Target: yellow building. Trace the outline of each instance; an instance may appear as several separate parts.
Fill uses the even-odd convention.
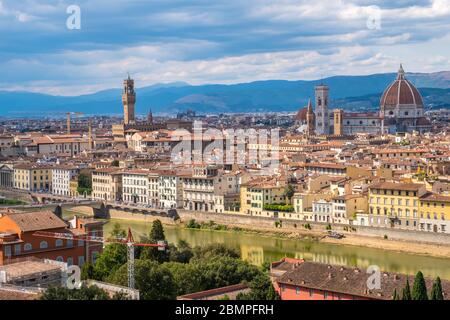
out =
[[[266,211],[264,210],[264,206],[270,204],[286,204],[286,197],[284,196],[285,188],[285,184],[275,180],[255,179],[241,185],[240,192],[241,212],[246,214],[269,217],[273,216],[272,212]]]
[[[78,177],[74,177],[76,178],[71,179],[69,183],[69,196],[72,197],[77,197],[79,196],[78,189]]]
[[[384,182],[380,182],[369,186],[369,215],[358,215],[359,224],[377,227],[394,228],[407,229],[414,230],[418,229],[419,217],[419,198],[426,193],[425,185],[421,184]]]
[[[18,189],[30,191],[51,191],[52,183],[52,166],[33,164],[19,164],[14,166],[14,187]]]
[[[445,196],[428,192],[420,198],[420,205],[419,210],[420,216],[419,223],[420,227],[419,230],[424,231],[431,232],[450,233],[450,196]]]
[[[313,220],[313,202],[321,199],[328,200],[333,196],[329,193],[295,193],[292,199],[292,203],[294,207],[295,213],[293,216],[294,219],[309,221]]]
[[[106,168],[102,169],[97,169],[92,172],[92,197],[95,199],[107,201],[117,201],[122,200],[122,170],[115,168]]]

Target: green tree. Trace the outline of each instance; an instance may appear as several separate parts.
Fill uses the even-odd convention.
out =
[[[180,240],[175,248],[175,246],[174,246],[169,249],[169,260],[171,261],[183,263],[188,263],[193,256],[194,255],[192,249],[189,245],[185,240]]]
[[[177,286],[176,293],[177,296],[190,293],[212,289],[240,283],[245,281],[249,282],[262,273],[258,268],[250,264],[239,259],[233,258],[226,256],[212,256],[207,259],[193,260],[189,263],[169,262],[163,264],[171,273]]]
[[[225,245],[216,243],[217,244],[210,244],[205,246],[199,247],[194,248],[194,255],[193,259],[199,260],[200,259],[210,259],[217,256],[224,257],[229,257],[237,259],[240,258],[240,254],[237,250],[230,248],[226,247]]]
[[[122,228],[120,224],[116,222],[114,225],[113,229],[110,234],[110,237],[113,239],[123,239],[127,237],[127,233],[125,229]]]
[[[260,267],[263,272],[267,272],[270,271],[271,266],[271,262],[270,261],[266,261],[265,259]]]
[[[135,262],[135,281],[136,287],[140,292],[140,298],[144,300],[172,300],[176,298],[177,288],[170,270],[166,266],[158,264],[156,261],[136,259]],[[126,286],[128,281],[127,272],[127,265],[122,265],[109,279],[109,281],[116,284]]]
[[[433,300],[444,300],[443,296],[441,280],[440,277],[437,277],[433,284],[430,299]]]
[[[400,296],[398,294],[396,289],[394,289],[393,296],[392,300],[400,300]]]
[[[127,250],[125,244],[113,243],[106,246],[101,255],[98,257],[94,266],[94,279],[103,281],[107,278],[123,265],[127,263]]]
[[[160,263],[164,262],[169,261],[169,254],[167,250],[162,250],[157,247],[145,247],[140,250],[140,259],[146,259],[155,260]],[[151,243],[155,244],[159,241],[164,241],[166,240],[163,226],[160,220],[153,221],[151,230],[148,237],[142,237],[140,242],[147,243]]]
[[[90,195],[92,191],[92,179],[91,175],[81,172],[78,176],[78,186],[77,191],[80,195],[84,195],[85,194]]]
[[[94,279],[95,275],[94,265],[88,262],[87,262],[82,266],[81,271],[81,279],[83,280]]]
[[[402,300],[412,300],[410,286],[409,282],[409,278],[406,279],[406,284],[402,291]]]
[[[195,264],[189,263],[188,264],[177,262],[170,262],[162,264],[170,270],[177,288],[176,289],[176,295],[178,296],[186,294],[201,291],[205,289],[202,283],[203,279],[203,275],[199,274]]]
[[[425,280],[421,271],[418,271],[418,272],[415,277],[413,286],[412,295],[412,299],[415,300],[428,300],[427,290],[425,282]]]
[[[111,164],[111,165],[115,167],[119,167],[120,163],[119,160],[115,159],[117,160],[113,160]]]
[[[225,256],[216,256],[209,259],[204,259],[196,261],[191,265],[197,273],[201,276],[201,290],[206,290],[241,283],[244,281],[250,281],[261,272],[257,267],[249,264],[249,263],[239,259]]]
[[[279,300],[280,298],[274,289],[271,281],[266,274],[258,274],[249,284],[250,292],[246,293],[242,293],[237,296],[237,300]]]
[[[52,286],[47,289],[40,298],[42,300],[109,300],[108,294],[102,289],[94,285],[88,287],[84,283],[80,289],[70,289],[62,287],[56,286]]]
[[[195,221],[197,220],[193,219],[190,219],[186,224],[186,228],[195,229],[199,229],[201,228],[201,224]]]
[[[155,241],[157,241],[166,240],[163,226],[160,220],[154,220],[152,226],[150,233],[150,240]]]
[[[293,185],[289,184],[285,187],[284,194],[285,198],[286,196],[286,203],[288,203],[288,199],[290,203],[290,201],[294,195],[295,193],[295,189]]]

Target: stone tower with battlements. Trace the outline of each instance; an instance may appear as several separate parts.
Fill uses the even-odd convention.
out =
[[[135,122],[135,107],[136,95],[134,89],[134,80],[130,78],[128,74],[128,78],[124,80],[124,87],[122,96],[122,100],[124,109],[124,124],[131,124]]]

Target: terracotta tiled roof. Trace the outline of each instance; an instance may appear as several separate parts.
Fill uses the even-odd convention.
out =
[[[381,284],[380,289],[368,289],[367,284],[368,277],[372,274],[367,274],[365,270],[353,267],[348,267],[309,262],[292,264],[290,269],[275,280],[281,284],[299,286],[318,290],[322,290],[363,297],[384,300],[391,300],[394,290],[400,294],[406,283],[407,276],[411,286],[414,281],[414,277],[395,273],[381,272]],[[445,300],[450,299],[450,282],[442,279],[442,286]],[[433,281],[432,279],[426,279],[426,284],[429,291],[430,292]]]
[[[52,212],[50,211],[39,211],[35,212],[26,212],[10,214],[7,216],[16,223],[20,229],[24,232],[43,230],[50,229],[63,228],[68,227],[66,223]]]
[[[450,196],[446,196],[429,192],[430,193],[427,193],[420,198],[421,200],[430,201],[448,202],[450,202]]]
[[[408,183],[404,183],[384,182],[380,182],[374,184],[369,187],[371,189],[387,189],[391,190],[412,191],[417,191],[425,186],[422,184]]]

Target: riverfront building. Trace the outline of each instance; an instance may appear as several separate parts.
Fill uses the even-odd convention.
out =
[[[97,169],[92,172],[92,198],[99,200],[110,201],[118,201],[122,199],[122,173],[120,169],[116,168],[104,168],[102,169]]]
[[[42,258],[65,262],[69,265],[75,264],[81,266],[87,261],[92,263],[102,250],[102,245],[88,243],[82,240],[75,240],[37,236],[36,232],[41,231],[66,234],[73,237],[86,236],[103,236],[103,222],[89,219],[82,219],[76,217],[68,224],[53,213],[49,211],[38,211],[34,212],[20,212],[2,213],[0,216],[0,265],[12,262],[15,260],[32,257]]]
[[[50,192],[52,185],[52,167],[48,165],[43,165],[31,163],[27,164],[18,164],[14,166],[14,187],[21,190],[32,191],[45,191]]]
[[[369,215],[360,214],[358,218],[360,225],[368,225],[376,227],[387,227],[412,230],[417,230],[419,221],[419,198],[426,193],[426,189],[423,184],[405,183],[381,182],[369,186]]]
[[[420,214],[419,222],[421,231],[445,233],[450,233],[450,196],[446,196],[433,193],[427,193],[420,198],[419,212]]]
[[[77,176],[79,172],[79,168],[72,166],[64,165],[60,165],[52,168],[52,194],[56,195],[65,196],[74,196],[73,191],[71,191],[71,181]]]

